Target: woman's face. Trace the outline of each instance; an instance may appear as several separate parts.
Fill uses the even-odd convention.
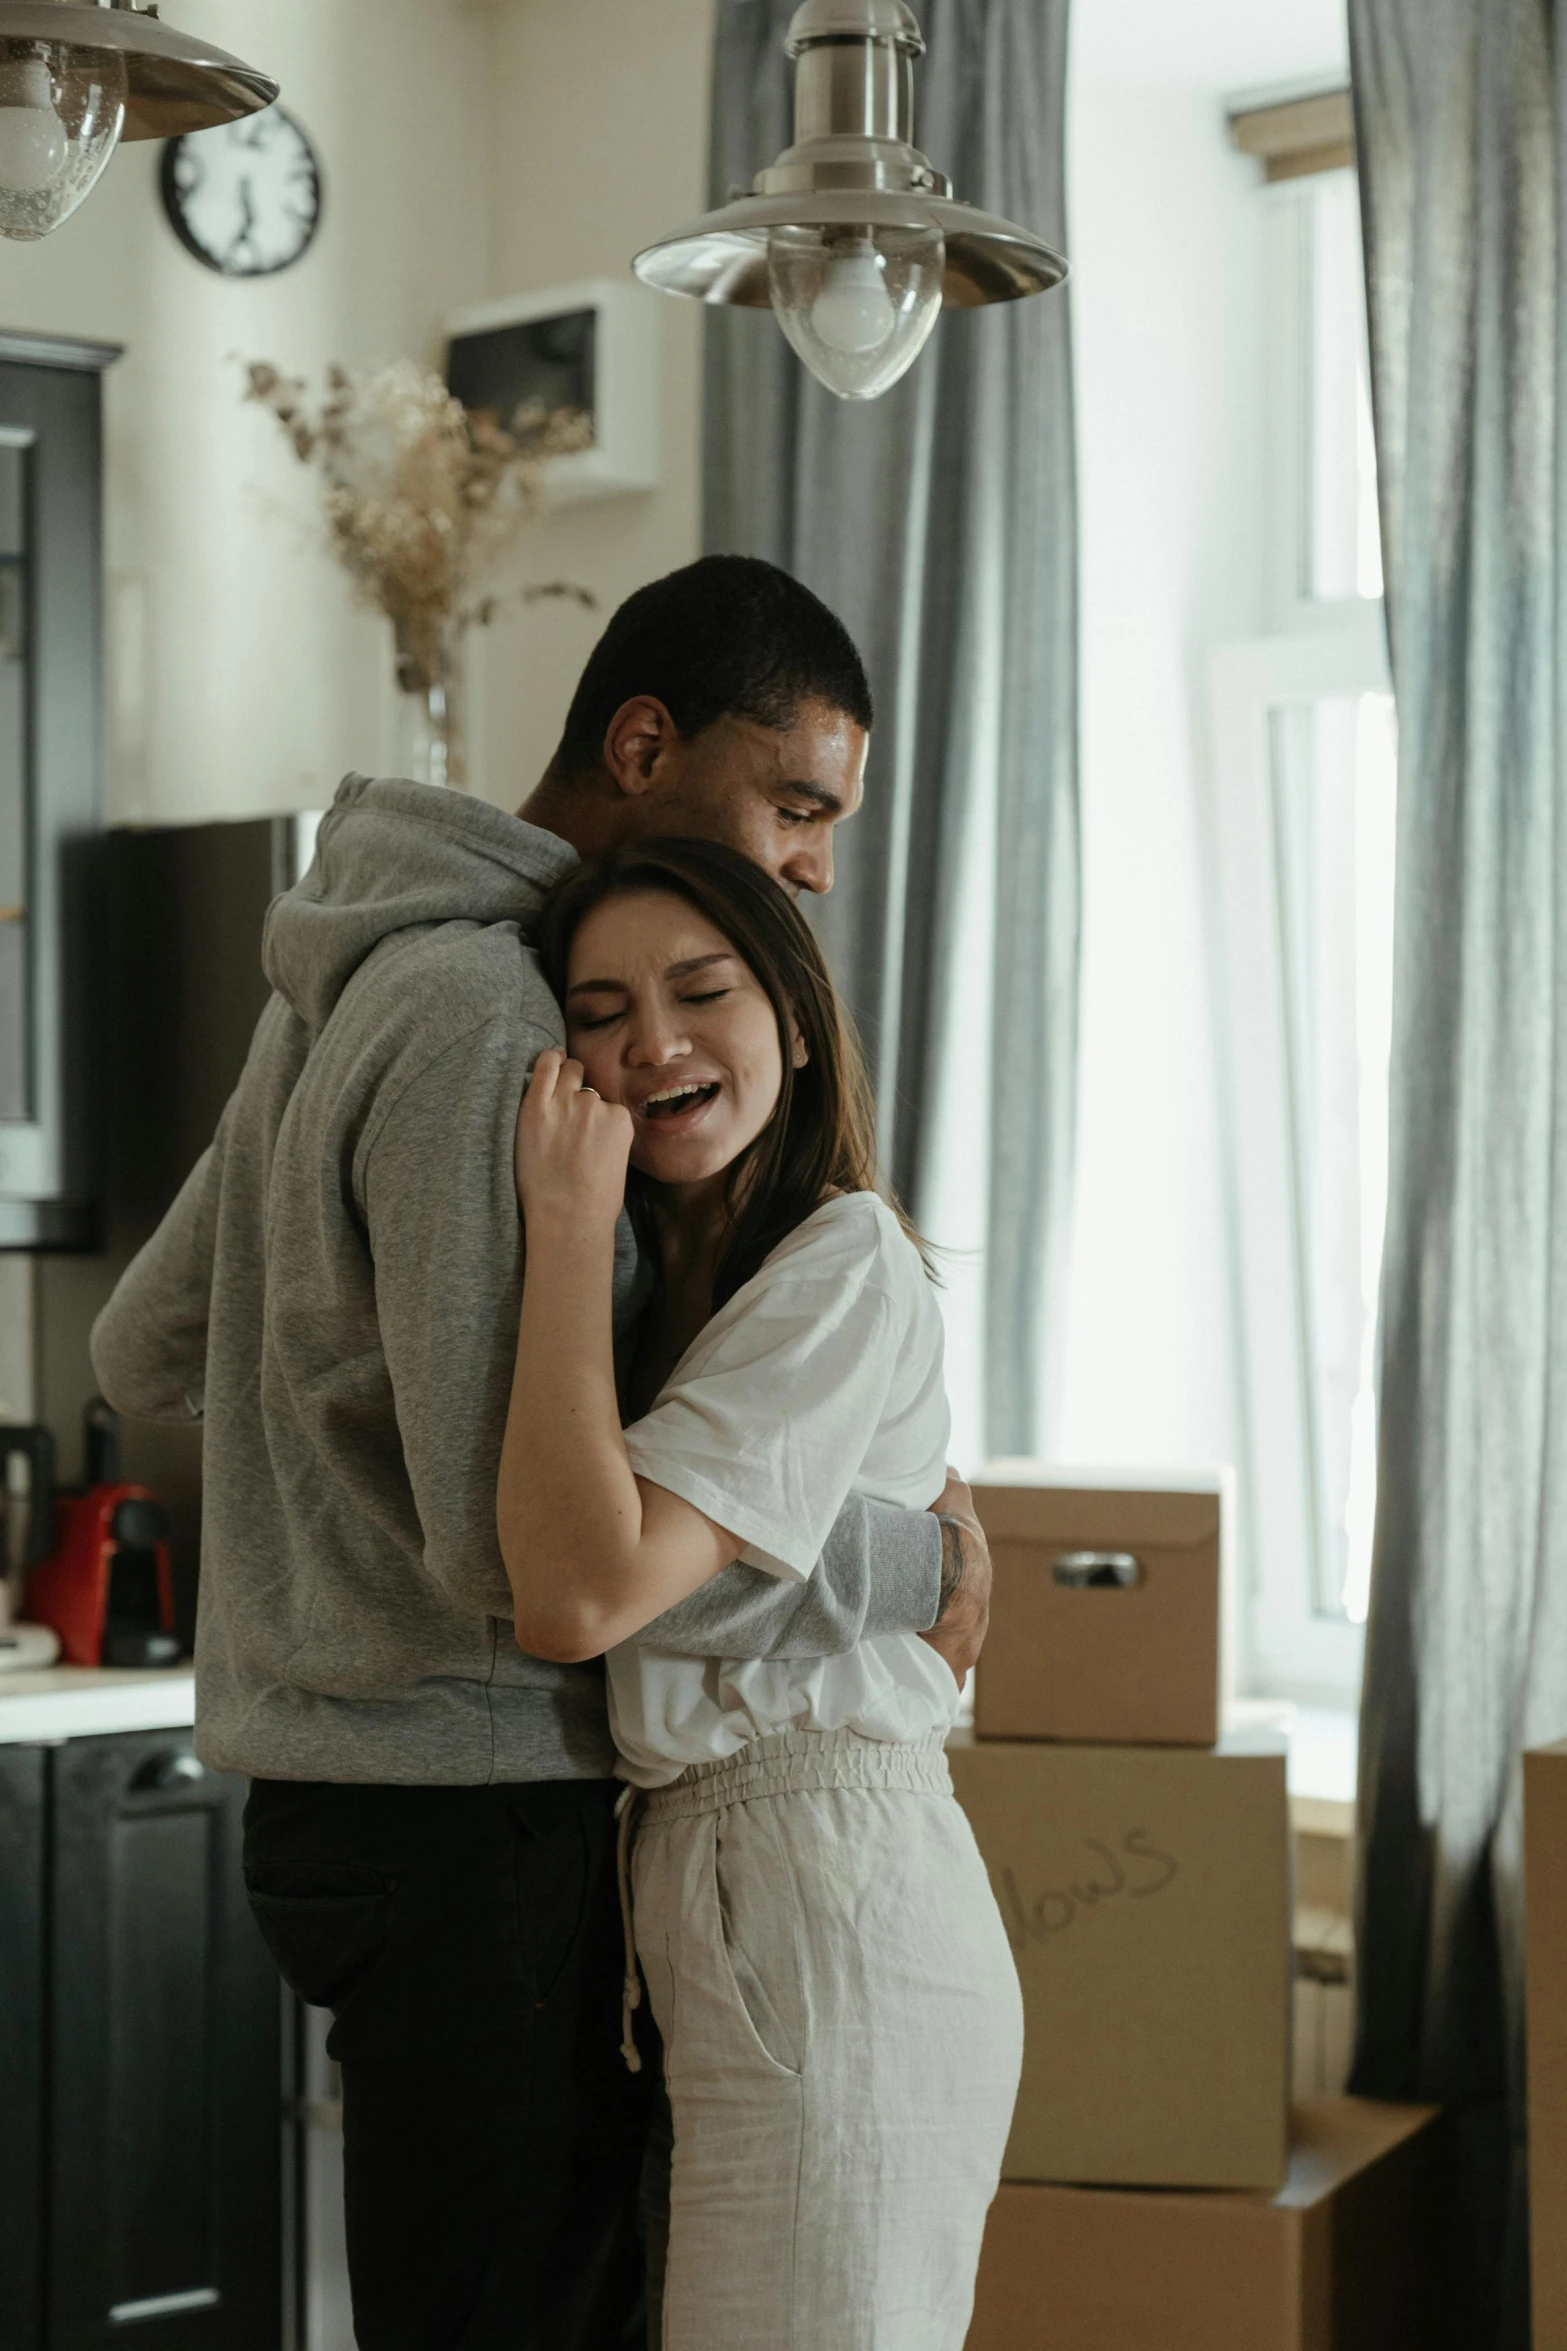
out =
[[[783,1072],[777,1023],[769,999],[723,934],[680,896],[651,890],[617,895],[590,912],[576,931],[569,954],[565,1008],[569,1050],[584,1066],[587,1084],[633,1113],[632,1163],[652,1179],[671,1186],[701,1183],[729,1167],[764,1130],[778,1101]]]

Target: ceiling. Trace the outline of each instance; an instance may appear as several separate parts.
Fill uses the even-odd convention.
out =
[[[1171,85],[1234,95],[1348,72],[1344,0],[1074,0],[1070,38],[1073,68],[1107,79]]]

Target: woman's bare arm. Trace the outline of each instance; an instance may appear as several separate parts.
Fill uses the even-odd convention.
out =
[[[622,1201],[631,1132],[630,1113],[581,1088],[581,1066],[552,1051],[541,1056],[518,1120],[517,1164],[528,1242],[517,1355],[497,1496],[498,1539],[514,1599],[517,1640],[532,1655],[568,1663],[598,1656],[707,1583],[737,1557],[741,1543],[689,1504],[633,1473],[621,1431],[612,1353],[613,1234]]]

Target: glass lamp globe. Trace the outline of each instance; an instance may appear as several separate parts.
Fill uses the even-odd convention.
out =
[[[867,400],[880,396],[907,371],[927,341],[942,306],[945,257],[943,236],[937,228],[790,226],[774,226],[768,236],[768,279],[774,312],[787,339],[812,373],[840,399]]]
[[[0,39],[0,235],[27,242],[44,237],[70,216],[91,192],[116,149],[125,121],[129,74],[123,52],[87,50],[64,42]]]

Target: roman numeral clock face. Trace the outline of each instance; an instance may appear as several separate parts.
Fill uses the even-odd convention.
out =
[[[163,151],[161,177],[163,200],[172,226],[192,255],[211,269],[234,278],[276,274],[301,258],[315,238],[323,209],[320,167],[304,131],[276,104],[241,121],[169,141]]]

